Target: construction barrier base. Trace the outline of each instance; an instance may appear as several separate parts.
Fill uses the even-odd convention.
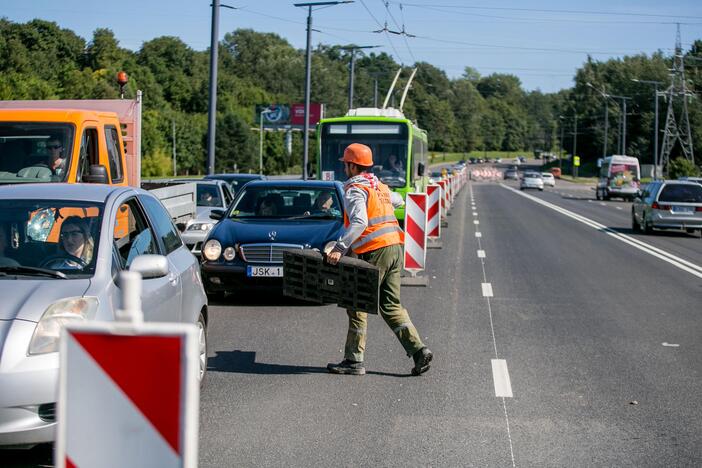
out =
[[[444,246],[441,240],[428,239],[427,244],[427,248],[430,249],[440,249]]]
[[[441,220],[441,227],[443,228],[447,228],[449,225],[448,221],[443,220],[442,222]]]
[[[338,264],[332,266],[325,262],[321,253],[313,250],[284,251],[283,278],[283,295],[319,304],[327,304],[336,303],[342,308],[374,314],[378,314],[379,269],[371,264],[359,259],[343,256]]]
[[[406,286],[427,287],[428,285],[428,277],[423,275],[419,275],[415,272],[410,272],[406,271],[402,274],[409,273],[410,276],[401,276],[401,286]]]

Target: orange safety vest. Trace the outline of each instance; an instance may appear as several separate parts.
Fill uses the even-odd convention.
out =
[[[384,184],[378,182],[378,187],[374,189],[364,185],[354,184],[350,186],[364,189],[367,194],[367,209],[368,225],[361,235],[351,246],[354,253],[361,254],[392,245],[404,243],[404,233],[400,227],[394,213],[394,209],[391,201],[389,188]],[[351,224],[345,212],[344,221],[345,228]]]

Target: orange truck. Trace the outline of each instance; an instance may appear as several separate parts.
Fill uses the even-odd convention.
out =
[[[85,100],[0,101],[0,184],[11,184],[44,182],[67,183],[98,183],[141,187],[141,91],[135,99]],[[195,214],[195,184],[180,184],[160,188],[153,191],[169,211],[176,224],[188,222]]]

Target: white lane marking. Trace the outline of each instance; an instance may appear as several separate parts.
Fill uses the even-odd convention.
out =
[[[593,203],[594,201],[595,200],[590,200],[590,199],[586,201],[589,203]]]
[[[483,283],[481,284],[482,288],[482,293],[483,297],[493,297],[493,292],[491,283]]]
[[[471,213],[474,215],[472,216],[478,216],[478,213],[476,212]]]
[[[484,250],[478,250],[477,253],[478,258],[486,258],[486,255]]]
[[[662,346],[669,347],[678,347],[681,345],[677,344],[676,344],[664,342],[663,341]]]
[[[603,206],[607,206],[607,204],[603,202],[600,202],[600,205]]]
[[[478,225],[480,223],[479,220],[475,220],[473,221],[475,225]]]
[[[623,208],[618,206],[615,208],[618,210],[623,210]]]
[[[693,263],[676,256],[668,252],[629,236],[618,232],[597,222],[568,210],[544,201],[536,197],[521,192],[505,185],[500,184],[505,188],[514,192],[544,206],[567,216],[602,232],[629,245],[664,261],[699,278],[702,278],[702,266]]]
[[[495,393],[496,397],[511,398],[513,397],[512,389],[506,360],[502,359],[491,359],[492,370],[494,382]]]
[[[475,235],[476,238],[481,238],[482,236],[481,232],[476,232]]]

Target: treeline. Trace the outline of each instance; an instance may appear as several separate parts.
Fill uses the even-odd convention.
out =
[[[672,58],[658,53],[597,62],[590,59],[576,73],[574,87],[557,93],[525,92],[518,77],[504,73],[482,76],[469,66],[458,79],[449,79],[444,71],[424,62],[405,68],[393,98],[398,104],[404,84],[413,67],[419,68],[405,105],[405,113],[429,132],[431,151],[559,151],[561,134],[565,153],[570,151],[576,134],[573,115],[578,114],[577,152],[587,164],[602,155],[604,128],[604,100],[586,83],[615,95],[629,96],[626,153],[640,157],[645,164],[653,161],[653,89],[631,80],[654,80],[668,83]],[[0,18],[0,99],[92,99],[120,97],[114,75],[124,69],[130,78],[125,94],[132,98],[138,89],[144,91],[143,136],[143,175],[165,175],[171,173],[172,129],[175,123],[179,174],[198,174],[205,170],[208,96],[209,51],[195,51],[176,37],[161,37],[145,42],[138,51],[125,50],[110,30],[97,28],[89,42],[52,22],[37,20],[22,24]],[[258,139],[254,113],[256,104],[303,102],[304,89],[304,51],[293,48],[285,39],[273,34],[241,29],[228,33],[220,43],[216,141],[217,171],[258,171]],[[327,116],[343,115],[347,111],[348,52],[338,46],[320,45],[314,50],[312,68],[312,101],[325,103]],[[373,106],[375,79],[382,100],[399,65],[386,53],[370,54],[356,59],[355,106]],[[266,132],[264,147],[266,173],[282,173],[301,162],[302,146],[300,132],[294,134],[292,155],[286,152],[283,133]],[[696,41],[685,56],[692,59],[687,69],[691,89],[698,93],[702,90],[702,41]],[[702,157],[702,106],[697,98],[688,103],[696,153]],[[609,153],[615,153],[619,136],[617,131],[618,107],[610,102]],[[661,99],[661,130],[665,121],[666,103]]]

